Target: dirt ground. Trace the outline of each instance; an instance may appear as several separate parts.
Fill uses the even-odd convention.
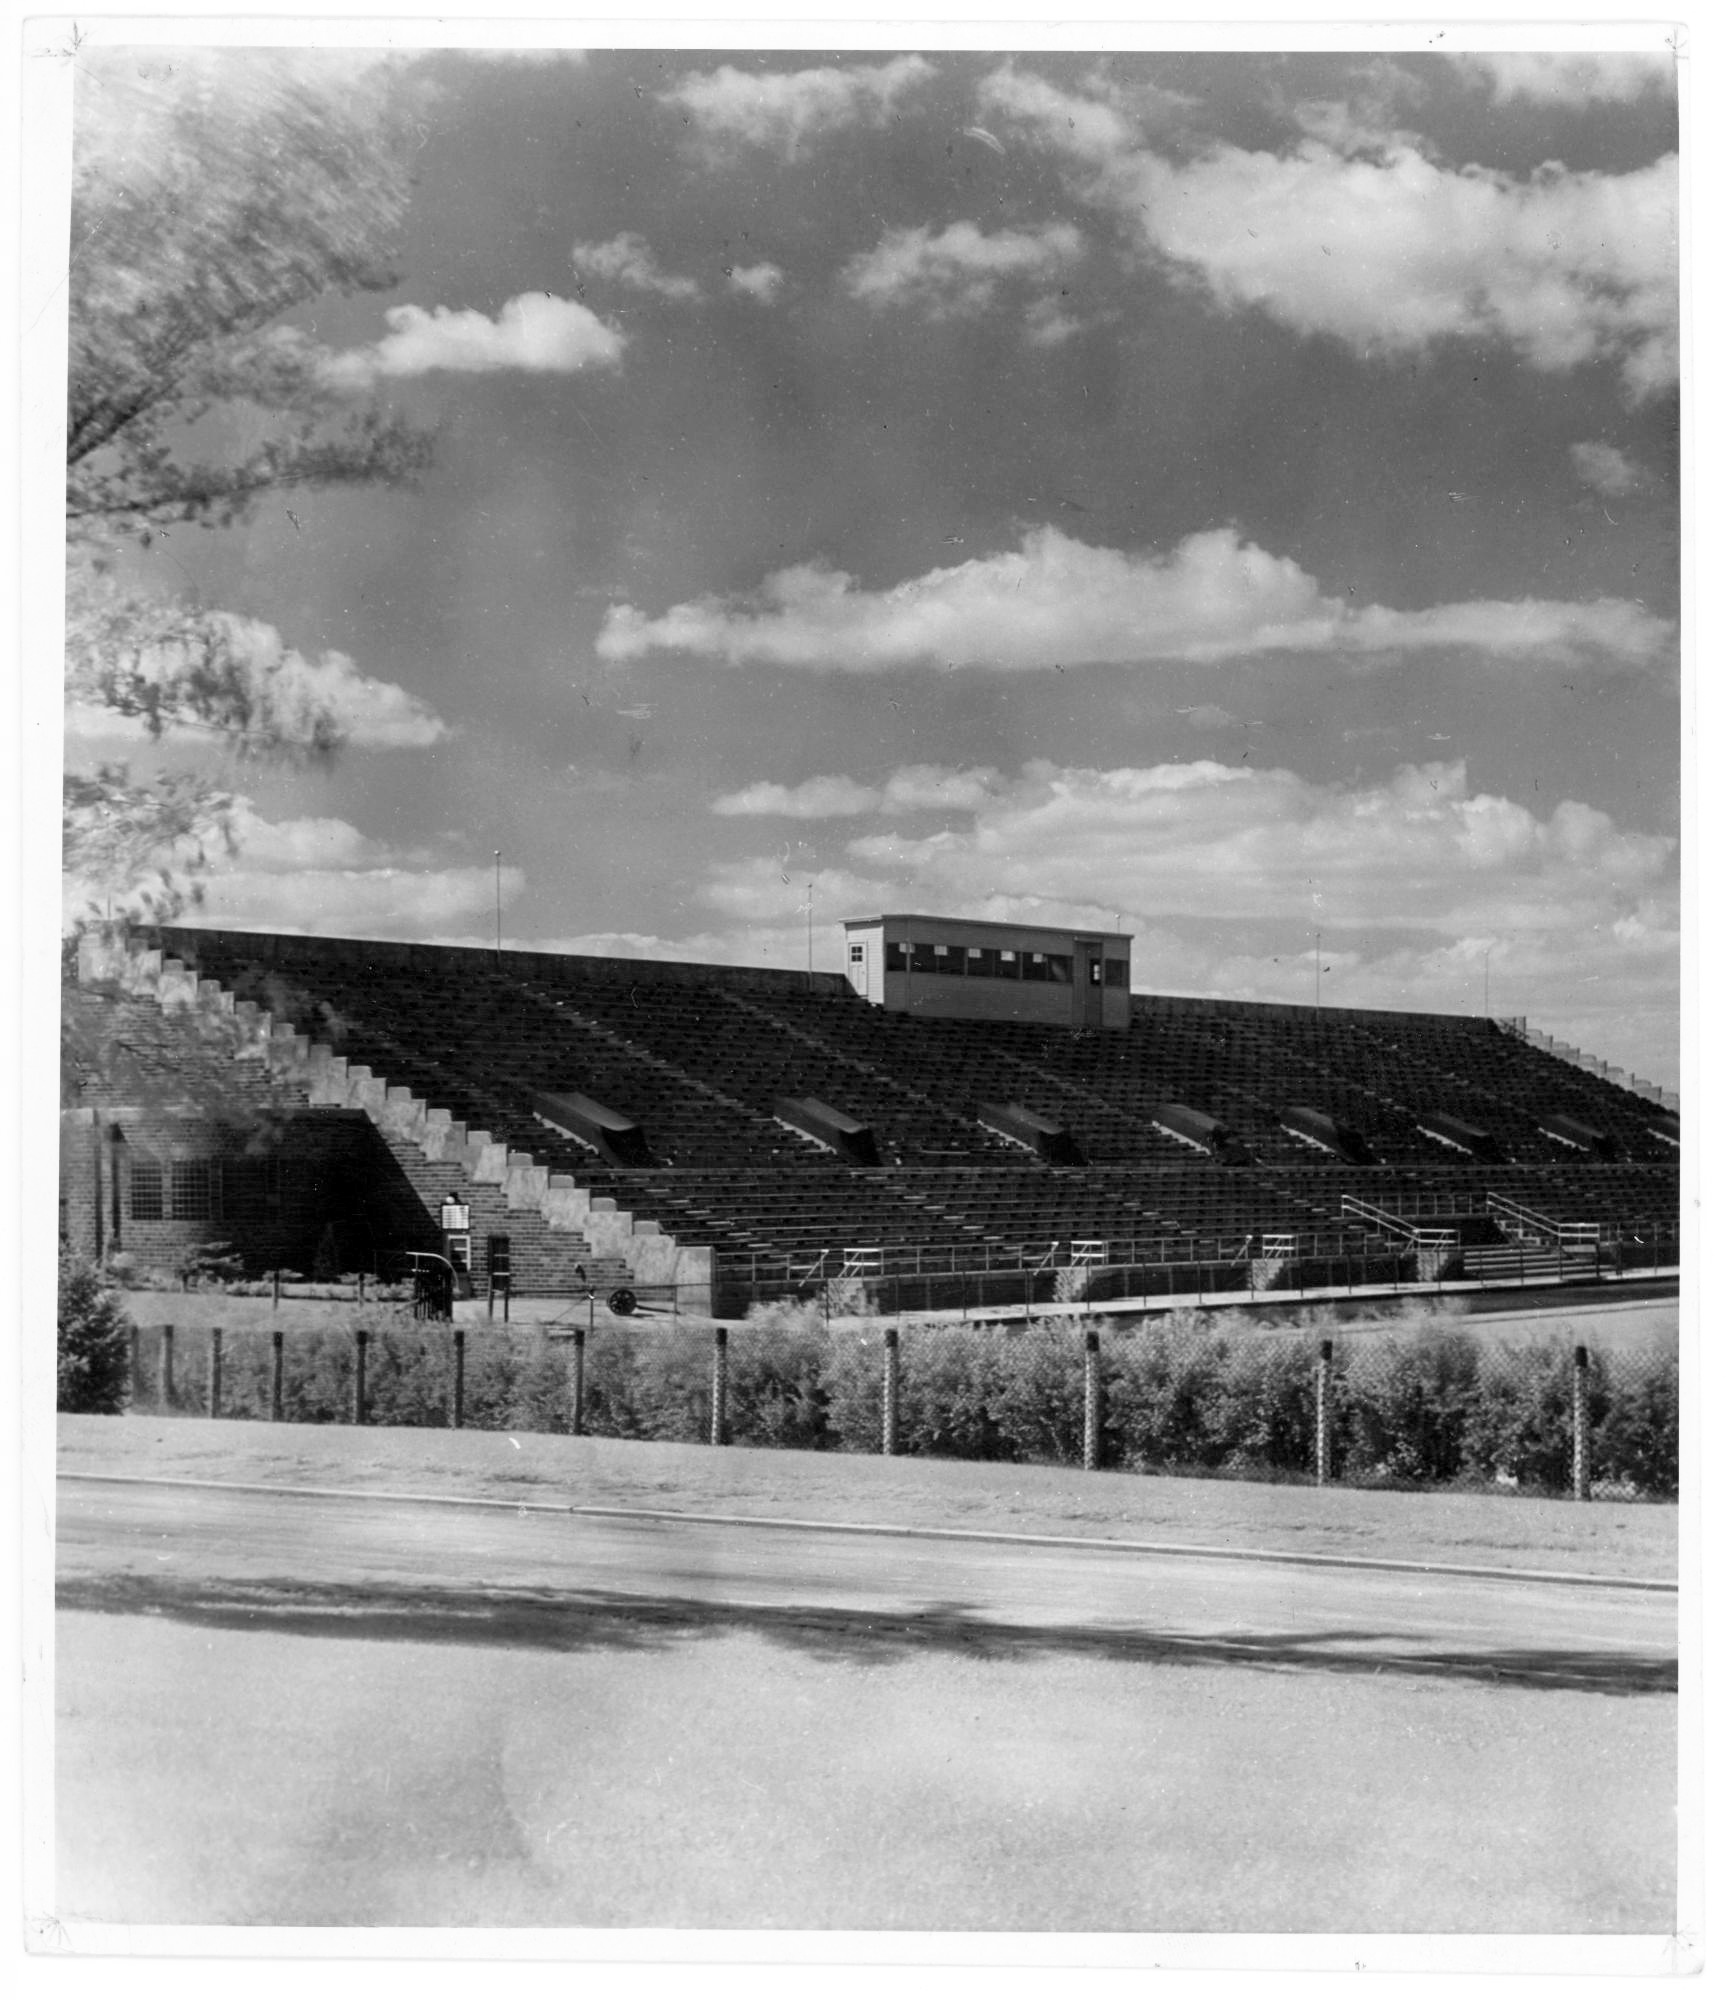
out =
[[[125,1473],[558,1503],[1090,1537],[1666,1578],[1676,1574],[1677,1508],[1603,1500],[1584,1504],[1503,1494],[1397,1493],[957,1462],[601,1439],[407,1429],[290,1426],[141,1415],[58,1419],[61,1470]]]

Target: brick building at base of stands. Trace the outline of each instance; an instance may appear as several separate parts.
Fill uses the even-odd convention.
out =
[[[1055,948],[1054,936],[977,945],[980,927],[948,926],[949,941],[996,953],[995,975],[946,975],[950,989],[984,997],[968,1018],[872,1003],[842,975],[189,929],[83,941],[82,995],[159,1034],[163,1089],[142,1106],[96,1064],[72,1080],[62,1136],[62,1229],[82,1249],[166,1266],[208,1241],[228,1244],[252,1271],[326,1263],[388,1275],[411,1250],[459,1250],[482,1283],[495,1245],[518,1293],[562,1296],[618,1283],[715,1311],[845,1278],[900,1287],[881,1296],[942,1305],[937,1279],[988,1273],[1025,1300],[1108,1295],[1111,1269],[1270,1289],[1321,1267],[1356,1274],[1537,1268],[1544,1253],[1568,1254],[1567,1274],[1675,1260],[1677,1112],[1490,1019],[1130,995],[1100,973],[1096,989],[1125,1003],[1124,1021],[1089,1030],[998,1011],[1007,981],[998,954]],[[207,1053],[227,1035],[237,1100],[253,1087],[268,1116],[215,1118],[173,1105],[176,1035]],[[459,1246],[442,1231],[447,1201],[471,1210]],[[1124,956],[1126,940],[1099,940],[1099,963]]]

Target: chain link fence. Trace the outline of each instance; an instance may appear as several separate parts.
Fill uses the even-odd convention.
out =
[[[658,1316],[569,1325],[416,1322],[404,1308],[371,1308],[339,1328],[138,1328],[132,1344],[132,1407],[264,1420],[550,1431],[608,1437],[909,1455],[1393,1487],[1502,1487],[1543,1494],[1670,1500],[1678,1490],[1676,1335],[1579,1345],[1565,1329],[1535,1338],[1479,1330],[1434,1312],[1370,1321],[1268,1325],[1246,1313],[1179,1311],[1104,1322],[1061,1316],[1002,1324],[848,1318],[833,1324],[817,1306],[778,1306],[730,1327]]]

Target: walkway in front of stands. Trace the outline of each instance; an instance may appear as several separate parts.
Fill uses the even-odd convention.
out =
[[[1100,1319],[1188,1310],[1270,1310],[1358,1302],[1374,1304],[1389,1300],[1481,1299],[1487,1295],[1579,1294],[1598,1306],[1608,1303],[1600,1295],[1646,1284],[1662,1290],[1677,1283],[1679,1267],[1671,1266],[1555,1283],[1549,1276],[1521,1281],[1448,1280],[1390,1286],[1316,1287],[1300,1290],[1212,1290],[1056,1304],[1045,1302],[895,1311],[868,1316],[832,1315],[829,1326],[863,1331],[887,1318],[900,1325],[962,1322],[996,1324],[1078,1317]],[[507,1308],[511,1322],[575,1327],[589,1325],[590,1303],[584,1296],[560,1298],[517,1298]],[[675,1310],[644,1288],[635,1317],[653,1320],[674,1319],[691,1324],[741,1324],[740,1320],[714,1321],[709,1315]],[[489,1312],[487,1300],[458,1301],[454,1314],[461,1323],[503,1319],[505,1308],[500,1300]],[[592,1302],[591,1324],[622,1324],[600,1298]]]

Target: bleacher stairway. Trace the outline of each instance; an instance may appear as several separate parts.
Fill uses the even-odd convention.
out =
[[[454,1180],[475,1204],[474,1232],[511,1235],[519,1288],[561,1285],[576,1265],[626,1271],[635,1286],[757,1285],[806,1283],[865,1257],[880,1271],[1075,1271],[1103,1264],[1195,1268],[1279,1286],[1316,1258],[1419,1273],[1542,1274],[1551,1260],[1538,1225],[1549,1215],[1583,1218],[1645,1262],[1675,1235],[1677,1173],[1666,1113],[1484,1020],[1137,997],[1129,1030],[1105,1034],[886,1014],[842,987],[789,973],[178,929],[124,955],[124,976],[170,1005],[211,1007],[241,1017],[316,1101],[365,1109],[429,1204]],[[870,1130],[881,1165],[851,1163],[778,1114],[785,1101],[812,1099]],[[1012,1104],[1073,1137],[1073,1158],[1056,1162],[1015,1141],[985,1107]],[[639,1153],[603,1152],[606,1128],[545,1122],[544,1106],[578,1097],[639,1137]],[[1294,1104],[1362,1134],[1359,1159],[1340,1159],[1288,1126]],[[1610,1138],[1611,1158],[1588,1158],[1545,1128],[1560,1117]],[[1185,1106],[1194,1122],[1228,1132],[1227,1149],[1196,1147],[1167,1124]],[[1496,1158],[1486,1162],[1430,1135],[1464,1128],[1491,1134]],[[1508,1246],[1487,1197],[1532,1220]],[[1589,1269],[1566,1222],[1562,1275]]]

